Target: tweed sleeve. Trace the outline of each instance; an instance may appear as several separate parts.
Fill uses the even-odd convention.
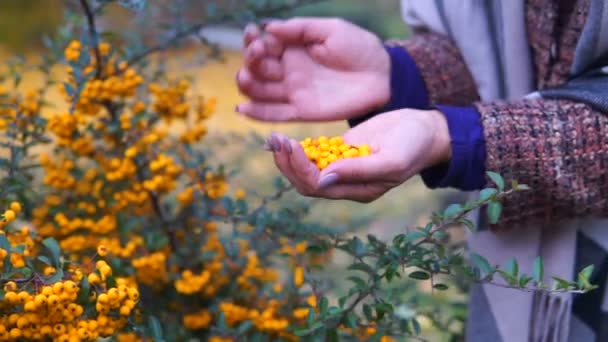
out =
[[[467,106],[480,99],[477,88],[473,78],[465,63],[459,50],[447,37],[436,33],[427,32],[416,34],[407,40],[399,41],[388,41],[386,45],[396,45],[405,48],[414,61],[423,78],[431,105],[440,104],[444,105]]]
[[[477,103],[476,107],[480,113],[486,145],[486,169],[500,173],[508,180],[514,179],[531,187],[532,191],[523,192],[506,199],[503,219],[499,228],[515,223],[564,219],[584,215],[607,215],[608,208],[608,117],[585,104],[566,100],[533,99],[514,102],[501,102]]]

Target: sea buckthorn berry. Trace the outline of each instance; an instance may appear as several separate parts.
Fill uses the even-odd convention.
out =
[[[6,210],[3,215],[5,220],[9,222],[15,220],[16,216],[16,215],[15,211],[8,209],[10,210]]]
[[[22,209],[21,204],[18,202],[12,202],[10,205],[10,209],[16,213],[20,213]]]
[[[324,136],[321,136],[316,139],[306,138],[299,143],[303,149],[309,160],[313,162],[320,170],[324,169],[332,163],[340,159],[369,156],[372,152],[370,146],[366,144],[359,146],[353,146],[345,143],[342,137],[338,136],[329,138]]]
[[[10,281],[6,283],[5,282],[4,289],[6,292],[15,291],[17,288],[17,284],[15,282],[11,281]]]
[[[102,257],[103,257],[107,256],[108,250],[106,246],[104,245],[99,245],[97,248],[97,254]]]

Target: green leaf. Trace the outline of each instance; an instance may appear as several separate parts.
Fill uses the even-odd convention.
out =
[[[318,330],[324,327],[324,323],[322,322],[316,322],[308,328],[304,329],[299,329],[295,331],[294,332],[295,335],[300,337],[307,336],[312,334]]]
[[[474,223],[469,219],[464,218],[460,220],[459,223],[463,224],[470,232],[474,232],[476,231],[476,227]]]
[[[581,289],[586,290],[590,289],[594,287],[590,282],[590,278],[592,274],[594,269],[594,265],[589,265],[579,272],[577,282],[578,287]]]
[[[513,286],[517,285],[517,278],[515,277],[511,274],[503,270],[498,270],[498,272],[502,277],[509,285]]]
[[[367,320],[371,321],[374,319],[373,314],[373,312],[371,306],[368,304],[364,304],[362,308],[363,310],[363,312]]]
[[[535,259],[533,264],[532,277],[536,283],[542,283],[544,276],[544,264],[542,258],[538,255]]]
[[[433,288],[437,290],[442,291],[448,290],[448,285],[439,283],[438,284],[434,284]]]
[[[319,311],[320,315],[323,316],[326,314],[328,307],[329,304],[327,298],[322,296],[319,299],[319,305],[318,303]]]
[[[357,327],[357,323],[358,319],[357,315],[351,311],[351,312],[348,313],[346,317],[346,324],[349,328],[353,328],[353,329]]]
[[[519,287],[521,288],[525,288],[532,279],[532,278],[526,275],[521,275],[519,281]]]
[[[513,257],[507,261],[507,263],[504,268],[505,271],[509,274],[514,277],[517,277],[519,273],[519,270],[517,260]]]
[[[156,317],[152,316],[148,316],[148,326],[151,336],[152,337],[154,341],[164,341],[163,336],[162,327],[159,321]]]
[[[378,321],[379,320],[380,320],[388,313],[392,313],[393,311],[394,310],[392,305],[388,303],[379,303],[375,305],[375,307]]]
[[[459,215],[463,212],[463,206],[460,204],[451,204],[444,210],[443,214],[445,218],[451,218],[455,217]]]
[[[579,274],[588,279],[592,276],[594,269],[595,266],[593,265],[588,265],[582,270],[581,270]]]
[[[362,289],[367,287],[367,283],[361,278],[356,276],[349,276],[347,279],[353,282],[358,289]]]
[[[430,279],[430,275],[426,272],[422,271],[415,271],[409,274],[409,276],[410,278],[420,280],[426,280]]]
[[[42,243],[48,251],[51,258],[52,265],[57,268],[59,268],[60,260],[60,249],[59,245],[55,239],[51,237],[50,237],[43,240]]]
[[[81,304],[85,304],[88,302],[90,291],[90,284],[87,277],[83,277],[80,283],[78,295],[77,300],[77,302]]]
[[[0,235],[0,248],[1,248],[7,251],[10,251],[11,247],[10,243],[5,235],[1,234],[3,235]]]
[[[238,326],[237,331],[239,334],[243,334],[247,332],[253,325],[253,323],[249,320],[243,322]]]
[[[421,331],[421,326],[417,319],[413,318],[411,321],[414,331],[415,335],[420,335]]]
[[[408,242],[413,242],[425,237],[428,235],[426,232],[418,231],[414,231],[407,233],[405,236],[405,240]]]
[[[481,271],[486,274],[490,274],[496,271],[495,267],[491,266],[491,265],[487,259],[480,255],[475,253],[471,253],[470,258],[473,264]]]
[[[57,269],[57,271],[51,276],[47,278],[46,277],[46,282],[49,283],[54,283],[59,281],[64,278],[64,273],[62,269]]]
[[[554,281],[553,287],[557,290],[566,290],[573,286],[573,285],[570,281],[554,276],[552,278]]]
[[[503,177],[499,174],[494,172],[488,171],[486,173],[487,175],[498,188],[498,190],[503,191],[505,187],[505,183]]]
[[[486,209],[486,212],[490,223],[493,224],[499,223],[498,222],[502,213],[502,209],[503,209],[502,203],[495,201],[489,203]]]
[[[43,255],[41,255],[36,258],[36,259],[43,263],[47,265],[52,265],[52,263],[49,259],[49,258]]]
[[[480,191],[480,201],[484,202],[494,197],[498,192],[496,189],[492,188],[486,188]]]

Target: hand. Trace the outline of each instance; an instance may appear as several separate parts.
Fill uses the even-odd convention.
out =
[[[373,153],[369,156],[338,160],[321,171],[308,159],[299,143],[279,134],[273,134],[267,143],[273,152],[276,165],[302,195],[334,199],[346,199],[361,202],[371,202],[426,168],[449,161],[451,152],[449,131],[446,120],[442,113],[436,110],[426,111],[405,109],[378,115],[346,132],[343,137],[346,143],[353,145],[369,144]]]
[[[379,38],[371,33],[343,20],[335,19],[297,18],[285,21],[273,21],[266,25],[264,34],[256,26],[249,26],[245,33],[245,64],[240,70],[237,76],[237,83],[242,93],[250,98],[251,102],[237,105],[237,111],[254,119],[266,121],[326,121],[352,118],[383,106],[390,99],[390,59]]]

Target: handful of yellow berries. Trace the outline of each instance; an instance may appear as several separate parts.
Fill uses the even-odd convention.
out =
[[[369,145],[365,144],[358,146],[349,145],[345,143],[342,137],[338,136],[329,138],[324,136],[321,136],[315,139],[309,137],[304,139],[300,143],[306,154],[311,161],[316,164],[318,168],[322,170],[335,161],[342,159],[367,156],[371,154],[371,149]]]

